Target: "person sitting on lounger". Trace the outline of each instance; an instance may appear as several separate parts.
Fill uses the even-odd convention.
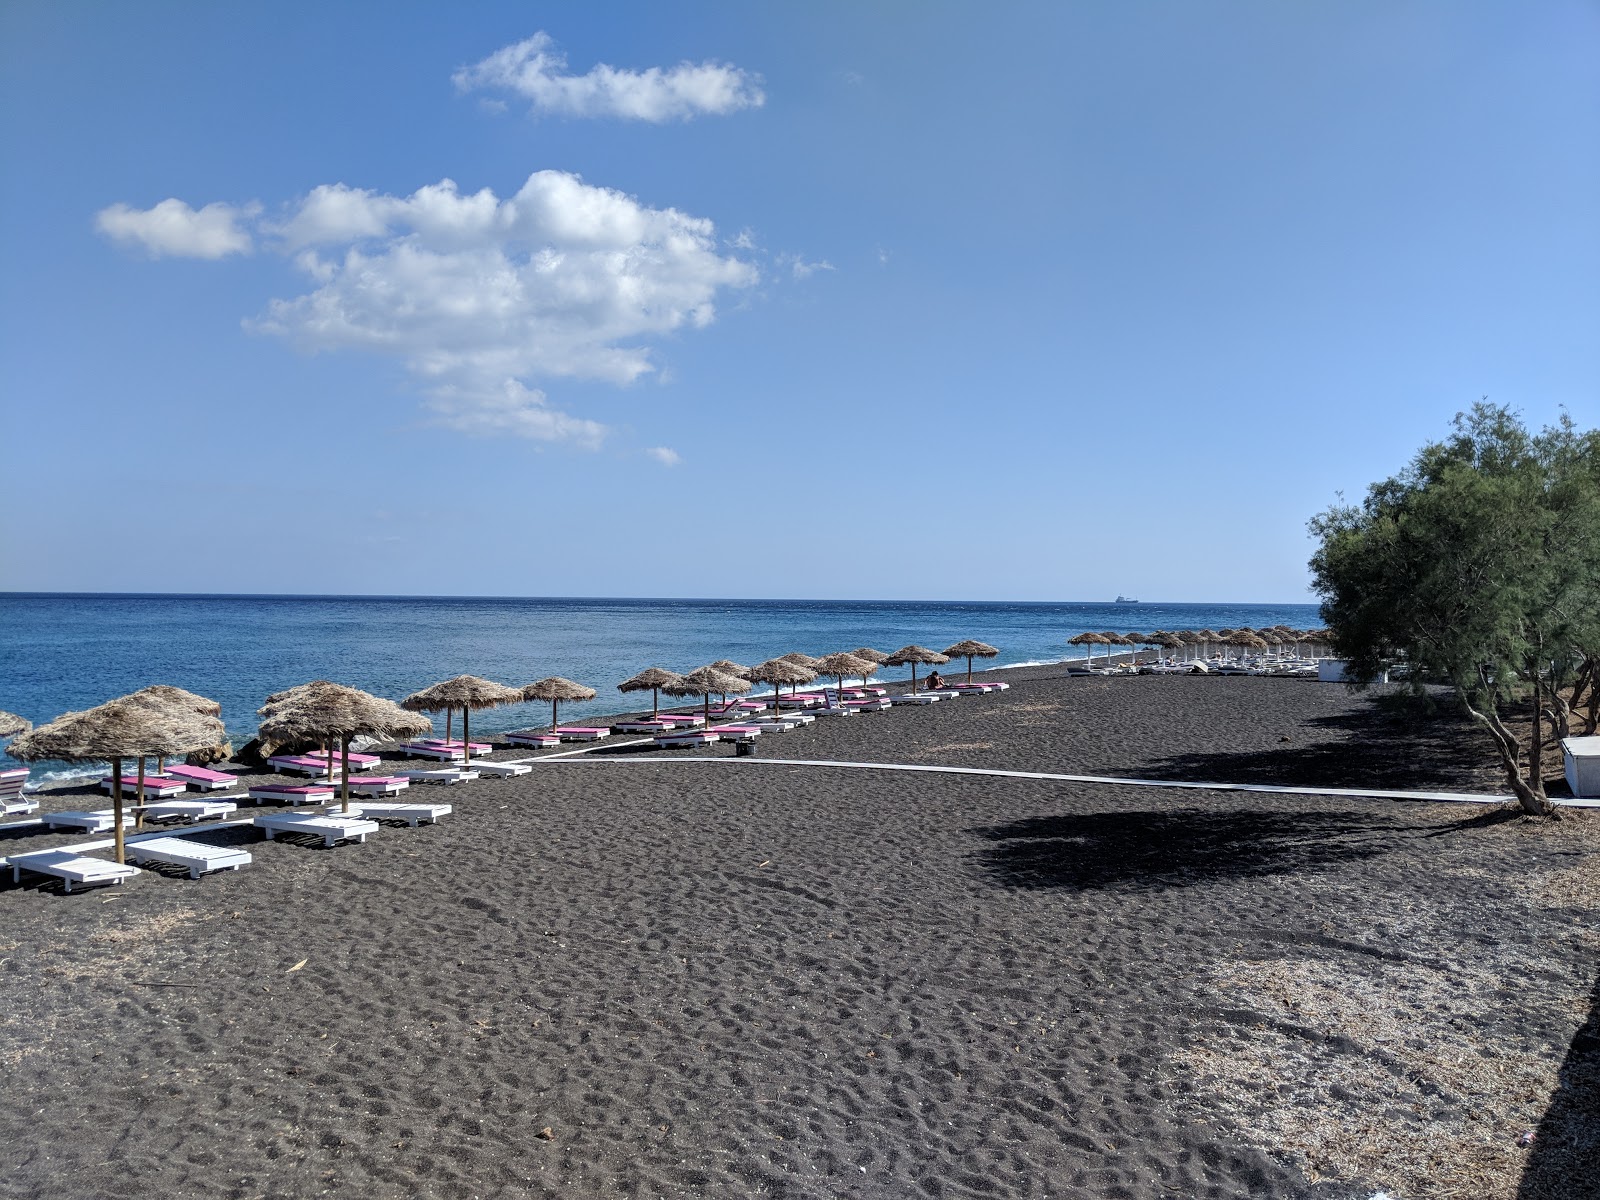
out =
[[[937,690],[946,687],[945,681],[941,675],[936,671],[929,674],[925,682],[926,686],[926,690]]]

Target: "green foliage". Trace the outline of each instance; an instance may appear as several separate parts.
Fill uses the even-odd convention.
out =
[[[1336,505],[1310,521],[1320,544],[1311,562],[1315,589],[1323,601],[1322,614],[1353,679],[1369,681],[1402,659],[1414,678],[1448,682],[1474,716],[1494,726],[1506,701],[1528,693],[1549,695],[1600,654],[1600,435],[1578,432],[1567,418],[1533,436],[1509,409],[1481,403],[1455,419],[1451,437],[1422,448],[1402,474],[1372,485],[1361,505]],[[1536,772],[1528,785],[1543,798]]]

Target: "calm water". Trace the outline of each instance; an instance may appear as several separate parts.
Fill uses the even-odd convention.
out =
[[[971,636],[1001,648],[1000,665],[1053,661],[1081,653],[1065,643],[1080,631],[1319,625],[1315,605],[1043,604],[812,601],[54,595],[0,594],[0,707],[41,722],[153,683],[171,683],[218,700],[235,746],[252,736],[258,707],[271,691],[325,677],[397,699],[440,679],[466,672],[517,685],[560,674],[597,688],[595,702],[561,706],[564,719],[637,707],[614,686],[648,664],[684,671],[722,657],[747,664],[795,650],[819,654],[866,645],[888,652],[913,641],[937,649]],[[473,729],[488,732],[548,722],[548,705],[529,704],[477,714]],[[35,780],[58,775],[63,764],[39,764]]]

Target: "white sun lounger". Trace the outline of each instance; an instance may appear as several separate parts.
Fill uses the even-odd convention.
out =
[[[656,745],[665,748],[683,748],[713,744],[720,740],[719,734],[709,730],[695,730],[691,729],[657,735],[654,739]]]
[[[109,883],[118,885],[125,879],[140,873],[138,868],[77,854],[69,849],[44,851],[10,856],[7,862],[13,872],[13,882],[19,881],[22,870],[58,877],[64,881],[64,891],[71,893],[73,884]]]
[[[591,727],[574,727],[568,726],[559,728],[555,731],[563,741],[579,741],[583,742],[600,740],[612,736],[609,728]]]
[[[37,811],[39,805],[37,801],[23,795],[23,789],[29,778],[29,768],[15,768],[0,771],[0,815],[27,814]]]
[[[114,809],[93,811],[67,811],[43,814],[41,818],[42,823],[52,829],[63,828],[80,830],[91,833],[107,832],[114,829]],[[135,819],[132,813],[125,813],[123,820],[124,827],[133,826]]]
[[[236,870],[252,861],[251,853],[235,847],[217,847],[176,837],[160,837],[130,841],[126,848],[127,854],[137,863],[152,861],[180,866],[188,869],[191,879],[197,879],[204,873],[223,870]]]
[[[449,804],[381,802],[362,801],[350,803],[348,815],[378,820],[403,820],[414,829],[420,822],[436,823],[441,816],[450,814],[453,810]],[[341,815],[333,806],[328,811],[328,815]]]
[[[475,769],[437,768],[433,769],[412,770],[403,772],[402,776],[411,782],[450,785],[479,779],[479,772]]]
[[[497,777],[512,777],[530,773],[534,769],[526,764],[511,762],[498,762],[474,760],[471,769],[482,774]]]
[[[911,693],[895,694],[890,698],[893,705],[925,705],[935,703],[946,697],[940,693],[919,692],[921,693]]]
[[[851,707],[825,706],[811,710],[813,714],[819,717],[852,717],[860,714],[858,709]]]
[[[346,839],[363,842],[368,834],[379,832],[380,826],[374,821],[360,818],[303,813],[285,812],[259,815],[255,818],[253,824],[264,831],[267,840],[273,840],[276,833],[299,833],[322,837],[326,848]]]
[[[146,804],[144,808],[146,821],[180,820],[187,821],[198,821],[227,815],[237,811],[237,805],[230,801],[209,801],[169,800]]]
[[[382,776],[373,778],[359,779],[352,777],[349,781],[350,790],[353,795],[370,796],[385,796],[397,794],[410,786],[410,780],[403,776]]]
[[[248,790],[248,797],[259,804],[263,799],[286,800],[294,804],[326,802],[332,800],[336,793],[331,785],[262,784],[253,786]]]

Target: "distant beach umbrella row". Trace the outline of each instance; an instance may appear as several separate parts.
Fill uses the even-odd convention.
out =
[[[1081,633],[1068,640],[1068,645],[1085,647],[1085,654],[1092,661],[1092,647],[1096,645],[1115,646],[1158,646],[1165,649],[1181,649],[1185,647],[1232,647],[1240,649],[1265,650],[1277,646],[1299,646],[1303,644],[1329,644],[1332,636],[1330,630],[1298,630],[1282,625],[1256,630],[1245,628],[1233,629],[1142,633],[1135,631],[1124,633],[1112,631]]]

